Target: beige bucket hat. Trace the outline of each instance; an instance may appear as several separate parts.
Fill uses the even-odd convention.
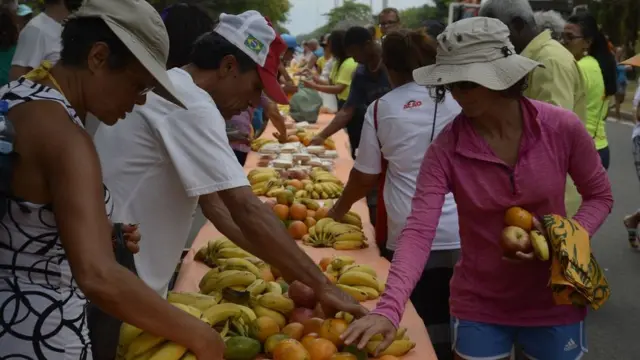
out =
[[[158,82],[154,92],[179,106],[186,108],[177,93],[167,74],[166,65],[169,53],[169,40],[166,28],[158,12],[145,0],[85,0],[80,8],[69,17],[72,18],[80,18],[93,17],[102,19],[114,33]]]
[[[451,24],[437,37],[438,43],[436,64],[414,70],[413,76],[416,83],[426,86],[438,86],[461,82],[473,82],[489,89],[498,91],[508,89],[537,67],[543,67],[540,63],[516,54],[515,50],[509,39],[510,32],[506,25],[497,19],[482,17],[474,17],[461,20]]]

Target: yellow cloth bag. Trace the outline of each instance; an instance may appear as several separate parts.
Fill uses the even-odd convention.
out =
[[[551,267],[550,286],[552,290],[555,303],[559,305],[573,305],[584,306],[589,305],[595,310],[601,307],[610,297],[610,289],[602,269],[591,252],[589,233],[576,221],[556,215],[548,215],[543,217],[543,224],[547,231],[551,245]]]

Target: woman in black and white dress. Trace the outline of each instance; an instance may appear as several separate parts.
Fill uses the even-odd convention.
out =
[[[110,222],[107,216],[112,208],[109,194],[102,184],[100,166],[92,140],[83,127],[88,112],[111,126],[136,106],[144,104],[147,92],[156,86],[158,93],[179,104],[165,70],[169,44],[166,30],[159,15],[147,2],[124,0],[86,0],[74,17],[67,22],[63,30],[61,60],[53,67],[46,64],[0,89],[0,99],[9,103],[8,119],[15,128],[15,162],[11,179],[0,179],[6,183],[11,181],[12,194],[2,194],[1,204],[7,210],[0,224],[0,359],[32,359],[55,360],[92,359],[85,310],[89,299],[108,314],[189,348],[199,359],[220,360],[225,347],[218,334],[207,324],[170,305],[130,272],[115,261],[112,248]]]

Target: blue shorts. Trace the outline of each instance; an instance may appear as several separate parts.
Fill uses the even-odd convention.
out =
[[[495,360],[509,358],[513,350],[515,344],[520,345],[528,358],[535,360],[578,360],[587,352],[586,335],[583,322],[567,325],[544,327],[523,327],[496,325],[462,320],[452,317],[453,341],[453,349],[462,358],[468,360]]]

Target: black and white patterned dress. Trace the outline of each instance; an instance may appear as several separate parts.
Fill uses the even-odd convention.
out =
[[[87,300],[73,278],[69,263],[61,242],[51,205],[42,205],[14,200],[9,200],[7,213],[0,223],[0,359],[61,360],[92,359],[85,311]],[[84,126],[69,103],[58,91],[22,78],[0,89],[0,98],[9,101],[9,108],[25,102],[40,100],[53,100],[65,107],[71,119],[77,126]],[[110,216],[113,205],[108,191],[105,187],[105,202]]]

